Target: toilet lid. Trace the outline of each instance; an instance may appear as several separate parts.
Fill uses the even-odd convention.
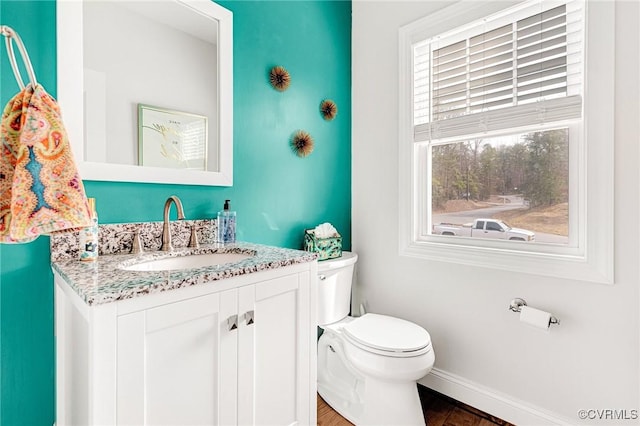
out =
[[[365,314],[346,325],[343,329],[345,336],[362,345],[379,350],[391,352],[412,352],[421,350],[430,345],[430,336],[425,329],[411,322],[397,318],[378,314]]]

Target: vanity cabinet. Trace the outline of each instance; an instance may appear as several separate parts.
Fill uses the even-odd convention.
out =
[[[58,394],[57,425],[74,424],[155,425],[316,424],[315,319],[314,275],[315,261],[246,275],[91,307],[85,304],[60,276],[55,273]]]

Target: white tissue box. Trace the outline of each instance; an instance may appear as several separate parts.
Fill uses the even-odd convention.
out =
[[[320,261],[340,257],[342,256],[342,240],[341,236],[326,238],[317,238],[313,229],[305,229],[304,244],[305,250],[318,253],[318,260]]]

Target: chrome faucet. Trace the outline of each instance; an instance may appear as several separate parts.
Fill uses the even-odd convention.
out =
[[[180,200],[177,196],[173,195],[168,198],[165,203],[164,208],[164,218],[163,227],[162,242],[161,251],[170,251],[173,249],[172,245],[170,228],[169,213],[172,202],[176,205],[177,213],[177,219],[180,220],[186,219],[185,218],[182,204]]]

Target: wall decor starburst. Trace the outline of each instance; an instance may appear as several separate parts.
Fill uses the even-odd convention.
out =
[[[291,139],[290,144],[293,151],[300,157],[305,157],[309,155],[313,151],[314,147],[314,141],[311,135],[307,132],[303,130],[299,130],[294,133]]]
[[[326,99],[321,102],[320,109],[322,115],[325,120],[330,121],[336,117],[338,110],[336,103],[330,99]]]
[[[289,87],[291,79],[289,72],[285,68],[281,66],[276,66],[271,69],[269,76],[270,83],[275,90],[281,91],[285,91]]]

